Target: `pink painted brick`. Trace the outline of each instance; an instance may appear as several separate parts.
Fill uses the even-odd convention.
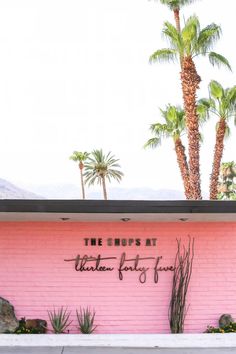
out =
[[[190,304],[185,327],[186,332],[203,332],[208,324],[217,325],[217,320],[222,313],[229,312],[236,318],[236,305],[235,301],[236,285],[236,223],[189,223],[185,224],[173,223],[131,223],[127,224],[113,223],[29,223],[24,222],[14,223],[2,222],[0,226],[0,277],[1,291],[0,296],[7,298],[14,304],[18,318],[23,317],[32,317],[47,318],[47,310],[66,305],[72,312],[73,323],[71,327],[71,332],[77,332],[77,326],[75,312],[76,308],[88,305],[96,309],[97,333],[169,333],[168,315],[167,317],[171,288],[172,272],[160,273],[159,284],[154,284],[151,273],[148,273],[147,282],[143,284],[138,283],[138,274],[129,272],[124,275],[124,279],[120,281],[116,272],[104,273],[85,273],[75,272],[71,262],[65,263],[64,258],[72,258],[79,254],[89,254],[96,255],[100,253],[105,256],[119,256],[124,250],[130,258],[138,254],[145,256],[163,256],[162,265],[173,265],[176,248],[176,238],[181,238],[186,241],[188,235],[195,237],[195,256],[192,280],[190,286],[188,299]],[[117,247],[113,246],[93,247],[84,245],[84,237],[95,237],[110,238],[157,238],[157,247]]]

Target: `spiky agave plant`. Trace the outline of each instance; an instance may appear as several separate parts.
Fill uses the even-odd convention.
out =
[[[94,326],[95,312],[95,310],[92,311],[89,307],[85,308],[80,308],[80,311],[76,310],[77,318],[80,332],[84,334],[89,334],[93,333],[97,326]]]
[[[70,311],[69,313],[66,307],[64,310],[63,306],[56,311],[55,309],[52,311],[48,311],[48,314],[51,325],[53,329],[53,332],[57,334],[64,333],[65,333],[66,329],[69,327],[72,322],[73,321],[69,321],[70,315]]]

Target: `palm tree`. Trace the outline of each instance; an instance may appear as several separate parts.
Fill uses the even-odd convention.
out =
[[[81,182],[82,198],[85,199],[85,192],[83,176],[84,163],[87,159],[89,157],[89,153],[85,152],[74,151],[72,155],[70,156],[70,160],[72,160],[76,162],[79,162],[79,165]]]
[[[224,89],[218,81],[212,80],[209,85],[209,99],[203,99],[199,102],[208,109],[208,114],[211,113],[218,117],[218,121],[216,127],[216,138],[214,150],[214,155],[212,167],[212,171],[210,179],[210,199],[217,199],[219,176],[222,157],[223,156],[224,142],[225,138],[229,135],[229,127],[228,123],[231,118],[236,116],[236,85],[230,88]]]
[[[233,161],[224,163],[221,164],[220,173],[220,182],[218,186],[218,192],[217,199],[224,200],[236,200],[236,163]]]
[[[100,150],[94,150],[91,154],[92,156],[88,158],[87,162],[85,164],[85,171],[84,175],[85,179],[85,184],[92,185],[96,182],[102,186],[103,190],[104,199],[107,200],[106,179],[111,183],[111,179],[115,179],[116,181],[120,182],[123,176],[123,173],[117,169],[121,166],[117,162],[120,160],[115,158],[110,151],[106,156],[103,152],[101,148]]]
[[[163,5],[167,5],[171,11],[173,11],[174,16],[176,25],[176,29],[178,30],[179,33],[181,31],[180,20],[180,15],[179,17],[180,10],[183,6],[188,5],[196,1],[197,0],[160,0],[160,1]]]
[[[164,118],[165,122],[164,124],[158,123],[152,124],[150,127],[151,132],[154,134],[154,137],[148,140],[144,146],[147,147],[155,148],[161,144],[163,139],[171,137],[174,143],[177,160],[183,182],[184,185],[185,195],[188,200],[192,198],[191,192],[191,188],[189,174],[189,170],[184,146],[181,138],[182,134],[186,132],[185,119],[185,114],[183,110],[179,107],[168,105],[165,110],[160,109],[161,115]]]
[[[200,139],[199,128],[199,121],[197,113],[196,94],[201,79],[196,70],[195,64],[193,59],[200,55],[208,57],[211,64],[219,66],[224,65],[230,69],[230,66],[226,58],[217,53],[210,51],[216,41],[220,38],[221,30],[219,26],[213,23],[202,29],[201,30],[199,21],[196,16],[192,16],[187,20],[185,25],[180,33],[169,21],[164,23],[163,33],[170,43],[170,47],[158,50],[151,55],[150,62],[171,61],[180,60],[181,70],[181,80],[184,105],[184,109],[186,116],[186,122],[188,137],[189,165],[190,179],[193,199],[201,199],[200,173],[199,158]]]

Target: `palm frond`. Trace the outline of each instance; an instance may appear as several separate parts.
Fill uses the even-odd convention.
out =
[[[69,158],[69,159],[74,161],[76,162],[80,161],[78,162],[82,162],[84,161],[89,157],[89,153],[87,152],[74,151],[72,155]]]
[[[234,87],[228,88],[225,90],[225,97],[229,106],[231,107],[234,112],[236,109],[236,86],[232,86]]]
[[[198,99],[197,106],[197,112],[199,119],[200,124],[204,123],[209,119],[210,115],[209,116],[209,111],[211,107],[211,104],[210,99],[203,98],[199,100]]]
[[[178,0],[180,6],[184,6],[189,5],[199,0]]]
[[[169,42],[172,49],[176,49],[181,50],[182,46],[183,48],[182,42],[182,38],[176,27],[171,24],[170,22],[166,21],[163,28],[162,33],[165,39]]]
[[[93,173],[85,172],[84,175],[84,179],[85,177],[84,183],[89,186],[94,185],[96,181],[98,183],[96,184],[101,184],[101,178],[100,178],[95,174],[92,172]]]
[[[227,59],[223,56],[222,55],[215,52],[210,52],[208,55],[209,60],[212,65],[215,66],[219,67],[223,66],[227,67],[230,71],[232,71],[231,67]]]
[[[158,123],[153,123],[155,124],[151,124],[150,127],[150,131],[153,133],[161,136],[162,135],[166,133],[164,132],[166,132],[168,128],[166,124]]]
[[[149,59],[150,63],[157,62],[175,62],[173,61],[177,60],[177,54],[176,50],[172,49],[162,49],[155,51],[150,57]]]
[[[173,10],[179,9],[184,6],[188,5],[196,1],[197,0],[160,0],[160,1],[163,5],[167,5],[170,9],[170,10],[174,11]]]
[[[172,125],[179,128],[183,127],[183,125],[185,117],[185,113],[183,109],[179,106],[174,106],[169,104],[169,105],[166,106],[166,110],[165,111],[160,109],[160,110],[168,125],[168,123],[172,123],[170,124]]]
[[[200,29],[200,25],[199,20],[197,16],[194,15],[188,18],[182,31],[181,34],[186,55],[190,55],[192,51],[192,47],[193,49],[195,47],[195,43],[198,37],[198,33]]]
[[[199,99],[198,102],[198,106],[203,106],[209,109],[210,109],[211,105],[211,100],[207,98],[201,98],[203,99]]]
[[[198,37],[197,42],[197,50],[203,54],[204,55],[211,50],[215,43],[219,40],[221,33],[221,28],[220,26],[215,24],[216,23],[212,23],[201,30]]]
[[[120,171],[110,169],[108,175],[107,173],[107,177],[109,181],[110,182],[112,178],[117,181],[120,182],[121,182],[122,178],[125,175]]]
[[[158,122],[151,125],[150,128],[151,131],[154,136],[148,140],[144,146],[144,148],[150,147],[151,148],[155,148],[161,144],[162,140],[170,137],[175,140],[180,137],[181,133],[185,130],[185,112],[181,107],[177,106],[172,106],[171,104],[167,105],[165,110],[161,109],[160,110],[163,119],[164,117],[165,123],[160,123]]]
[[[221,84],[215,80],[212,80],[209,85],[209,87],[210,93],[212,97],[218,100],[223,98],[224,94],[224,90]]]
[[[209,84],[209,95],[210,95],[209,99],[204,99],[199,101],[199,105],[202,105],[201,104],[206,106],[210,113],[212,113],[217,116],[221,119],[225,119],[226,122],[231,118],[236,116],[236,86],[231,87],[231,88],[224,89],[220,83],[215,80],[212,80]]]
[[[179,9],[180,3],[180,1],[178,0],[160,0],[160,1],[163,5],[167,5],[170,9],[171,10]]]
[[[83,174],[85,183],[89,186],[93,185],[96,183],[101,185],[104,178],[107,178],[109,182],[111,179],[115,179],[116,181],[120,182],[124,174],[119,170],[120,164],[118,163],[119,159],[117,159],[109,152],[105,155],[101,148],[100,150],[93,150],[91,154],[86,161],[84,165],[84,172]]]
[[[150,138],[144,145],[144,148],[151,148],[153,149],[159,146],[160,146],[161,142],[161,139],[157,137],[152,137],[154,138]]]

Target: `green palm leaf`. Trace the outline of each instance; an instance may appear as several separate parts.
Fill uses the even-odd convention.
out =
[[[214,45],[219,39],[221,34],[221,30],[220,26],[216,25],[217,24],[212,23],[200,31],[197,41],[197,46],[196,50],[198,50],[198,49],[204,54],[206,54]]]
[[[236,113],[236,86],[229,88],[224,89],[220,83],[215,80],[212,80],[209,84],[209,92],[210,96],[209,99],[203,99],[199,101],[199,104],[205,105],[209,111],[209,112],[214,114],[221,118],[223,118],[227,120],[232,117],[235,117]]]
[[[177,42],[179,47],[181,44],[181,36],[177,29],[173,26],[170,22],[166,21],[162,30],[162,33],[164,37],[171,45],[175,47],[176,45]]]
[[[151,63],[154,62],[172,62],[176,60],[177,58],[177,54],[176,50],[172,49],[161,49],[156,51],[150,56],[149,60]]]
[[[185,116],[184,112],[182,108],[169,105],[167,105],[165,110],[160,109],[161,115],[165,122],[166,123],[160,123],[158,122],[150,125],[150,130],[154,136],[145,143],[144,148],[150,147],[151,148],[155,148],[162,144],[162,139],[171,138],[175,139],[179,138],[182,133],[185,132]]]
[[[201,99],[200,99],[197,104],[197,112],[199,119],[200,124],[201,124],[207,121],[209,118],[210,117],[209,112],[211,106],[210,101],[209,99],[203,99],[205,98]]]
[[[190,4],[196,1],[197,0],[160,0],[160,2],[164,5],[166,5],[172,10],[178,9],[182,7]]]
[[[189,17],[183,29],[181,34],[183,42],[183,44],[186,55],[191,55],[191,52],[194,50],[191,48],[195,48],[196,46],[196,44],[195,44],[197,40],[200,27],[199,19],[195,15],[190,17]]]
[[[230,70],[231,71],[232,71],[231,67],[227,59],[223,56],[219,54],[214,52],[210,52],[208,55],[210,63],[214,66],[218,66],[219,67],[224,66]]]
[[[151,138],[145,143],[144,148],[153,148],[153,149],[160,145],[161,143],[161,139],[157,137],[152,137],[154,138]]]
[[[209,85],[210,93],[213,98],[217,100],[222,99],[224,95],[224,90],[220,83],[214,80],[212,80]]]
[[[74,151],[72,155],[70,156],[70,160],[72,160],[76,162],[83,162],[89,157],[89,153],[87,152]]]
[[[233,88],[229,88],[225,90],[225,97],[227,102],[230,106],[234,112],[233,115],[236,111],[236,86],[231,87]]]
[[[209,52],[220,37],[221,33],[221,27],[213,23],[207,26],[201,30],[198,18],[195,15],[188,18],[182,31],[180,33],[170,22],[165,22],[162,32],[165,38],[169,43],[171,47],[157,50],[151,55],[149,59],[151,63],[156,62],[173,62],[180,58],[182,60],[186,57],[190,56],[193,57],[201,55],[208,56],[210,63],[214,66],[224,66],[231,70],[228,60],[223,56],[213,51]]]

